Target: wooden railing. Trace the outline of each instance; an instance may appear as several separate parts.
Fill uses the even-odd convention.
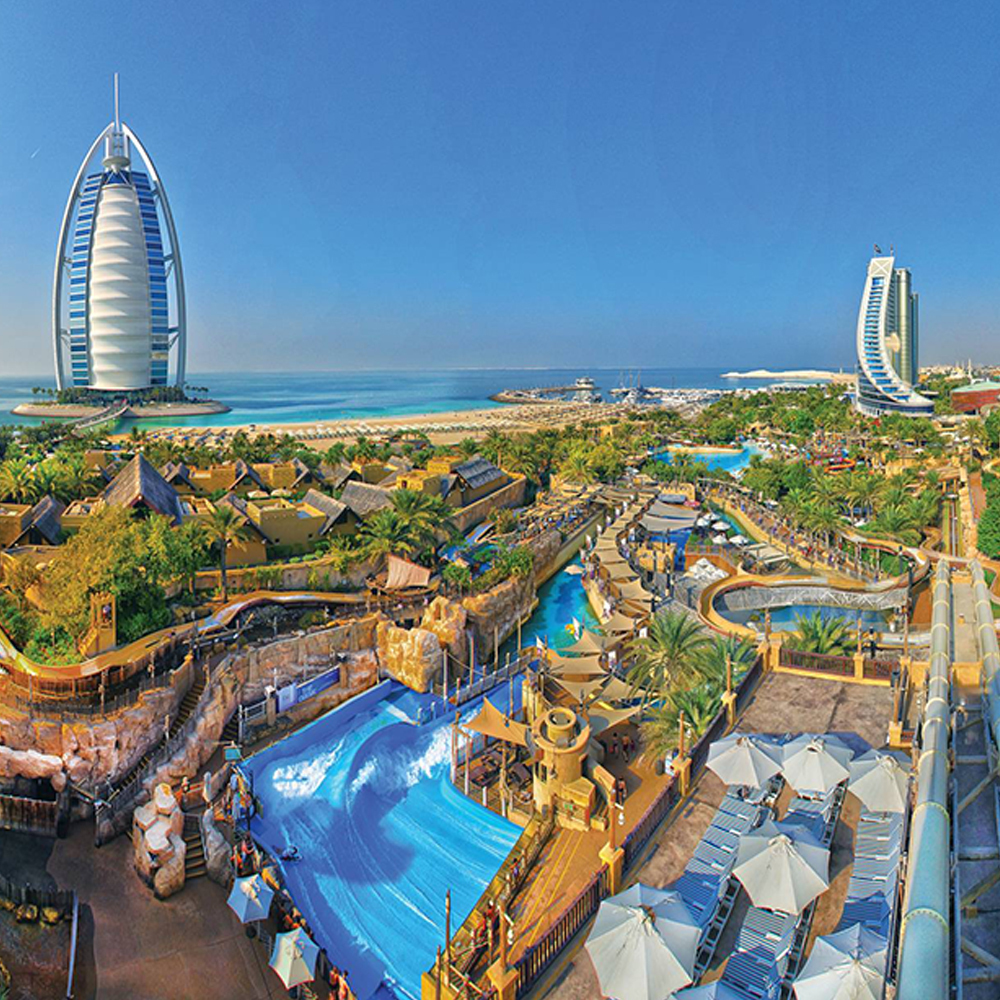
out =
[[[519,999],[524,997],[570,942],[581,931],[597,912],[601,901],[606,896],[608,891],[606,867],[602,867],[561,914],[540,940],[527,949],[515,963],[519,976],[516,995]]]

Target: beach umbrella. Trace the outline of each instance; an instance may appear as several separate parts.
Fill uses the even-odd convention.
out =
[[[264,882],[258,874],[236,878],[227,903],[243,924],[266,919],[269,913],[270,904],[274,894],[273,889]]]
[[[800,1000],[881,1000],[885,983],[887,941],[882,936],[856,923],[836,933],[817,938],[810,955],[794,984],[795,995]]]
[[[728,540],[727,536],[721,534],[717,534],[712,537],[711,542],[715,545],[721,545],[725,544]]]
[[[848,788],[866,808],[873,812],[905,813],[908,798],[909,766],[901,762],[900,756],[886,751],[870,750],[849,763],[850,778]]]
[[[767,821],[756,829],[741,836],[733,873],[746,889],[753,905],[796,915],[829,886],[829,851],[803,826]]]
[[[735,732],[711,744],[706,765],[727,784],[759,788],[772,777],[782,771],[778,759],[777,748],[745,734]]]
[[[678,892],[636,884],[625,891],[603,901],[585,945],[598,977],[602,994],[620,1000],[661,1000],[672,992],[692,982],[700,930]]]
[[[723,980],[716,980],[701,986],[692,986],[676,992],[671,995],[674,1000],[747,1000],[747,994],[736,989]]]
[[[712,526],[713,530],[720,532],[727,532],[731,530],[731,526],[727,521],[719,520],[714,522]]]
[[[849,776],[848,765],[854,753],[836,737],[804,734],[784,745],[783,750],[782,771],[786,780],[797,792],[824,795]]]
[[[269,963],[284,984],[289,989],[304,982],[312,981],[315,976],[315,967],[319,949],[302,928],[295,928],[294,930],[276,935],[274,946]]]

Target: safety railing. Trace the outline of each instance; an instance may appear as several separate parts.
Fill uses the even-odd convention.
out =
[[[779,666],[810,671],[823,674],[843,676],[854,676],[854,660],[852,656],[846,656],[823,654],[791,649],[782,646],[779,656]]]

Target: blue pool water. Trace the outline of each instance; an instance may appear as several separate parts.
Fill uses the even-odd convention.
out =
[[[303,860],[282,865],[288,889],[333,963],[348,970],[351,984],[360,1000],[366,1000],[382,987],[399,996],[420,997],[420,975],[432,965],[437,946],[444,941],[445,892],[452,890],[453,928],[461,925],[515,842],[521,830],[460,793],[450,782],[450,717],[419,727],[411,723],[418,702],[430,701],[399,687],[382,700],[353,701],[257,755],[248,764],[262,811],[252,825],[254,835],[274,856],[287,844],[297,845]],[[507,706],[507,685],[500,685],[489,697],[501,710]],[[464,712],[471,715],[479,706],[472,703]]]
[[[571,644],[575,641],[574,636],[568,628],[575,618],[589,629],[599,628],[599,624],[589,605],[580,574],[572,571],[571,567],[581,568],[578,556],[565,568],[557,573],[538,590],[539,605],[522,629],[522,644],[527,647],[539,638],[552,648],[560,648]],[[515,636],[509,641],[512,652],[516,641]]]
[[[771,609],[771,624],[774,629],[780,631],[796,631],[798,616],[810,616],[817,612],[826,620],[843,618],[851,628],[855,626],[859,614],[864,628],[874,627],[877,631],[885,627],[886,619],[882,612],[867,610],[859,612],[843,608],[810,604],[798,604]],[[764,612],[748,610],[726,610],[721,612],[727,619],[740,624],[749,624],[751,615],[759,615],[758,628],[763,629]]]
[[[702,462],[710,469],[720,469],[733,473],[740,471],[748,466],[753,455],[764,453],[754,445],[745,445],[737,452],[702,452],[694,451],[690,452],[692,459]],[[669,463],[671,459],[671,449],[655,455],[657,460]]]

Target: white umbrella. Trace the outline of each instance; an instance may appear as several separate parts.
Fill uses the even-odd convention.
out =
[[[723,532],[727,532],[731,530],[731,526],[728,522],[721,520],[717,520],[711,527],[716,531]]]
[[[768,820],[755,830],[741,836],[733,873],[743,885],[754,905],[797,915],[829,886],[829,853],[806,828],[796,825],[778,823]]]
[[[740,547],[744,546],[748,544],[748,540],[743,534],[738,534],[731,537],[730,542],[734,545]]]
[[[659,1000],[692,982],[700,930],[678,893],[637,884],[602,902],[586,945],[599,980],[602,994],[621,1000]]]
[[[776,748],[745,734],[735,732],[711,744],[706,765],[728,785],[759,787],[781,770],[777,757]]]
[[[312,981],[315,976],[315,967],[319,949],[301,927],[294,930],[276,935],[275,942],[269,964],[288,989],[304,982]]]
[[[881,1000],[884,988],[887,943],[884,937],[856,923],[839,932],[817,938],[808,960],[793,985],[798,1000]]]
[[[905,813],[908,798],[909,768],[902,763],[897,755],[885,751],[871,750],[849,763],[850,777],[848,788],[871,812]]]
[[[693,986],[672,994],[673,1000],[747,1000],[747,994],[736,989],[723,980],[717,980],[700,986]]]
[[[251,876],[236,878],[227,903],[243,924],[266,919],[269,913],[270,905],[275,891],[263,881],[258,873]]]
[[[786,780],[799,793],[825,794],[842,781],[849,777],[848,765],[854,753],[835,737],[804,734],[784,745],[782,771]]]
[[[721,534],[717,534],[712,537],[711,542],[715,545],[721,545],[725,544],[728,540],[727,536]]]

